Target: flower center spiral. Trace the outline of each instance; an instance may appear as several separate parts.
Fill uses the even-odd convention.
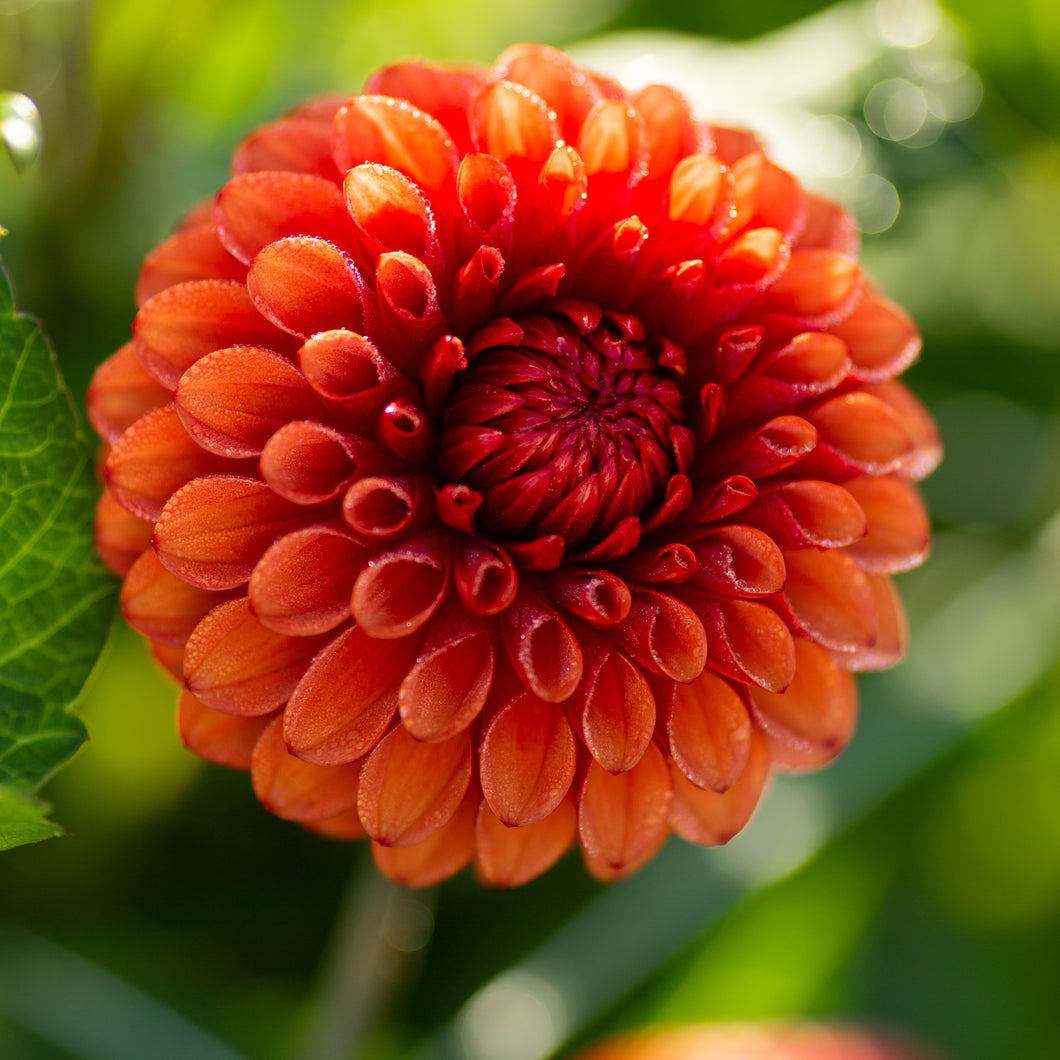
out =
[[[671,431],[682,421],[682,392],[648,350],[643,327],[636,318],[570,302],[555,314],[531,316],[498,333],[497,343],[475,352],[460,379],[445,417],[438,467],[450,481],[463,483],[483,495],[479,516],[487,527],[514,536],[562,535],[568,545],[602,539],[625,517],[636,516],[661,498],[675,465]]]

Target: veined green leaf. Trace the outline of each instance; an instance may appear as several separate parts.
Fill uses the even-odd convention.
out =
[[[92,515],[97,488],[93,479],[91,441],[58,370],[53,351],[36,321],[16,311],[9,279],[0,267],[0,849],[61,834],[61,830],[47,822],[39,805],[25,801],[87,738],[82,722],[68,712],[103,647],[113,609],[115,581],[95,556],[92,540]]]

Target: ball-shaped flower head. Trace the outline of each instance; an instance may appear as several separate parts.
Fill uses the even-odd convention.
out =
[[[797,1025],[760,1025],[719,1024],[686,1027],[671,1030],[643,1032],[618,1039],[580,1055],[578,1060],[938,1060],[934,1053],[929,1054],[914,1044],[858,1029],[809,1024]]]
[[[254,791],[270,811],[336,837],[370,836],[380,870],[404,884],[431,884],[472,862],[485,882],[510,886],[537,876],[577,840],[591,872],[605,881],[630,873],[655,855],[671,831],[699,844],[723,843],[746,824],[771,768],[816,768],[840,751],[855,724],[855,670],[889,666],[902,656],[906,629],[889,575],[918,563],[928,550],[928,520],[911,482],[931,470],[940,451],[931,418],[893,377],[915,357],[920,340],[908,317],[861,276],[850,218],[772,163],[752,135],[702,124],[675,90],[654,85],[632,95],[551,48],[515,46],[488,71],[408,63],[374,74],[362,95],[312,101],[254,132],[235,150],[232,179],[145,259],[132,340],[98,370],[88,399],[93,423],[111,447],[98,519],[99,552],[124,578],[123,613],[183,684],[178,725],[186,746],[211,761],[251,770]]]

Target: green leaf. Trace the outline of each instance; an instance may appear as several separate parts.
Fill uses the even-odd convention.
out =
[[[98,490],[93,477],[91,440],[60,374],[51,347],[36,321],[16,311],[7,273],[0,266],[0,839],[0,849],[62,833],[44,820],[40,805],[26,801],[87,739],[83,724],[69,712],[103,646],[113,611],[116,582],[95,556],[92,539],[93,507]]]
[[[0,787],[0,851],[62,835],[65,830],[45,818],[50,809],[46,804],[28,794],[21,794],[14,789]]]

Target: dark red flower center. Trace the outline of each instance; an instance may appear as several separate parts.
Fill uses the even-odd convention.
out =
[[[661,499],[675,466],[671,432],[682,420],[681,390],[649,350],[642,325],[636,318],[572,302],[554,314],[530,316],[507,328],[496,328],[497,342],[475,351],[460,378],[445,416],[439,463],[442,474],[479,492],[483,499],[479,514],[486,526],[512,536],[562,535],[568,545],[605,537],[624,518],[637,515]]]

